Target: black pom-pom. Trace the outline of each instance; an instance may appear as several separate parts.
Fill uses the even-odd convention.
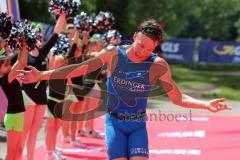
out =
[[[81,4],[81,1],[79,0],[52,0],[50,1],[49,12],[52,14],[57,17],[59,17],[60,14],[64,12],[65,12],[67,17],[69,18],[74,17],[77,13],[78,9]]]
[[[4,39],[8,38],[11,32],[12,24],[11,17],[6,14],[8,13],[2,13],[4,12],[0,13],[0,37],[2,37]]]
[[[28,50],[30,51],[36,48],[39,48],[41,43],[42,38],[41,37],[41,30],[39,29],[32,29],[31,23],[29,21],[25,20],[26,21],[18,21],[13,24],[12,28],[11,33],[7,41],[10,48],[14,50],[17,49],[21,49],[23,46],[23,36],[24,36],[26,41],[27,47]]]
[[[117,30],[108,30],[107,32],[103,34],[103,37],[104,41],[108,43],[109,42],[117,39],[121,39],[121,35],[120,34]]]
[[[10,48],[14,50],[17,49],[21,49],[22,47],[22,41],[21,41],[24,31],[24,23],[26,22],[18,21],[14,23],[12,27],[11,33],[7,41]]]
[[[114,18],[112,13],[108,12],[103,12],[100,14],[102,14],[104,18],[103,23],[104,27],[109,30],[110,29],[111,29],[114,23],[115,18]]]
[[[88,16],[85,12],[81,12],[80,14],[74,17],[74,24],[75,28],[80,30],[83,31],[91,31],[93,23],[93,18]]]
[[[28,50],[30,51],[36,48],[39,49],[41,45],[42,42],[41,29],[37,28],[32,29],[32,27],[29,23],[28,25],[26,25],[25,31],[24,33],[26,40]]]
[[[113,17],[112,13],[108,12],[106,12],[100,11],[98,15],[95,17],[88,16],[85,12],[82,12],[78,15],[74,17],[74,25],[76,29],[80,29],[82,31],[86,31],[90,32],[91,35],[96,34],[103,34],[109,30],[113,28],[112,27],[114,23],[115,18]]]
[[[70,46],[67,35],[63,34],[60,34],[58,40],[54,46],[51,50],[51,52],[55,55],[61,55],[65,56],[67,54],[70,47]]]
[[[100,11],[98,15],[96,16],[93,24],[94,32],[97,33],[103,34],[104,33],[108,30],[112,29],[112,27],[114,23],[115,18],[113,17],[112,13],[108,12],[106,12]]]

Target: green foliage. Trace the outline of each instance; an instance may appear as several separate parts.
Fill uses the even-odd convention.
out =
[[[48,12],[49,0],[19,0],[20,12],[21,18],[27,19],[38,22],[51,23],[55,22],[54,21],[54,20],[50,15]]]
[[[82,0],[82,4],[81,9],[90,14],[96,14],[101,10],[105,11],[107,10],[112,12],[116,19],[116,23],[115,27],[123,33],[132,34],[135,30],[138,24],[147,19],[155,19],[164,23],[166,34],[170,37],[207,38],[222,40],[240,40],[240,0],[147,0]],[[49,0],[19,0],[21,12],[21,16],[28,19],[47,23],[51,23],[54,21],[48,13],[48,6]]]
[[[234,23],[238,20],[240,11],[240,1],[238,0],[227,0],[229,1],[223,0],[200,0],[202,1],[198,1],[198,6],[201,10],[201,12],[197,14],[195,14],[195,18],[198,22],[201,27],[202,27],[202,32],[199,34],[201,34],[206,38],[210,37],[210,38],[214,39],[218,39],[222,40],[227,39],[231,39],[236,38],[236,28],[234,28]]]

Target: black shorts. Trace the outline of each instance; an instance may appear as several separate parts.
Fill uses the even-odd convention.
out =
[[[60,103],[50,99],[47,100],[48,113],[48,117],[51,118],[57,118],[61,119],[62,118],[62,114],[64,101],[60,102]]]

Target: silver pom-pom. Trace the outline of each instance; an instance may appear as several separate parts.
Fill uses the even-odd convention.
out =
[[[65,12],[67,17],[69,18],[74,17],[77,13],[78,9],[81,4],[81,1],[79,0],[52,0],[50,1],[49,12],[52,14],[57,17],[62,13]]]
[[[70,46],[67,35],[63,34],[60,34],[58,40],[54,46],[51,50],[51,52],[55,55],[63,55],[65,56],[67,54],[70,47]]]
[[[23,46],[23,38],[24,36],[26,41],[27,47],[27,49],[30,51],[36,48],[39,48],[41,43],[42,38],[41,35],[41,30],[39,29],[33,29],[30,22],[26,20],[24,21],[18,21],[14,23],[11,31],[10,35],[7,40],[9,47],[14,50],[17,49],[21,49]]]

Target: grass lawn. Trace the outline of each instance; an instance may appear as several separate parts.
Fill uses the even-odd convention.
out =
[[[174,64],[170,64],[173,76],[177,83],[180,87],[190,87],[202,89],[200,88],[210,86],[215,86],[217,92],[211,93],[203,94],[203,97],[208,98],[213,98],[222,97],[233,100],[240,100],[240,76],[230,75],[212,75],[211,72],[240,72],[240,66],[198,66],[193,69],[193,68],[182,65]],[[199,72],[197,71],[211,71],[209,72]],[[198,89],[196,89],[197,93]]]

